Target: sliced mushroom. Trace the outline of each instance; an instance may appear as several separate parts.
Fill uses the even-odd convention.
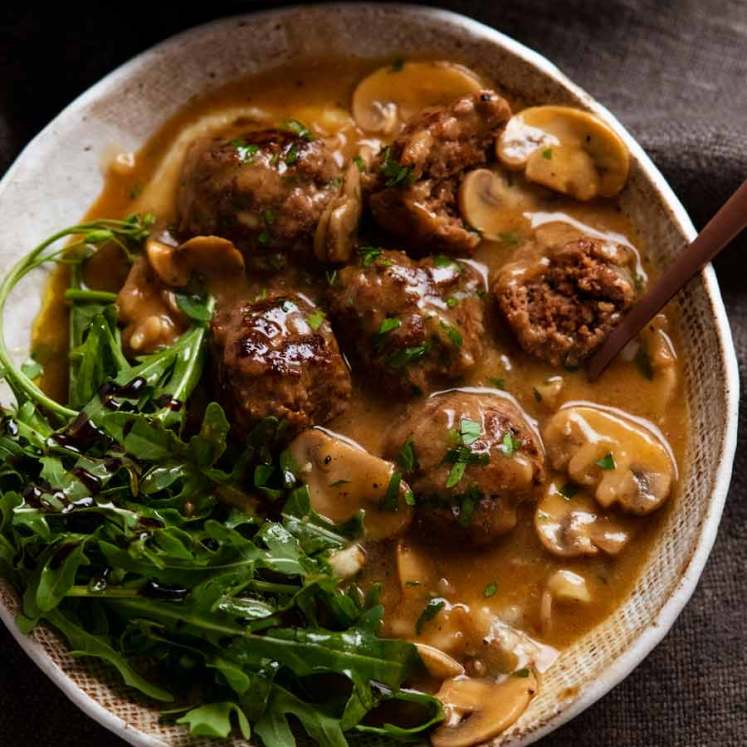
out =
[[[344,580],[351,578],[358,574],[364,566],[366,561],[366,554],[362,547],[356,543],[352,543],[344,548],[331,553],[328,559],[329,564],[337,577]]]
[[[594,501],[582,491],[576,492],[577,488],[570,485],[560,488],[555,483],[551,483],[535,512],[535,529],[540,540],[548,551],[560,557],[594,556],[601,550],[610,555],[616,555],[622,550],[631,538],[632,532],[622,521],[600,513]]]
[[[619,193],[626,183],[629,169],[629,154],[621,138],[606,124],[588,112],[564,106],[539,106],[526,109],[513,116],[497,141],[496,153],[501,162],[509,168],[525,171],[527,179],[583,201],[599,196],[610,197]]]
[[[389,65],[378,69],[362,80],[355,89],[352,102],[352,112],[358,126],[365,131],[390,135],[394,134],[404,122],[425,108],[449,104],[457,98],[480,91],[486,85],[477,75],[466,67],[451,62],[436,61],[432,62],[407,62],[401,65]]]
[[[412,510],[405,500],[410,490],[403,481],[399,482],[393,464],[371,454],[354,442],[319,428],[312,428],[300,434],[289,446],[289,451],[299,471],[299,477],[308,486],[312,508],[335,522],[345,521],[362,509],[365,511],[364,526],[367,536],[375,540],[399,535],[412,521]]]
[[[321,216],[315,232],[314,241],[314,253],[321,262],[340,263],[348,261],[352,255],[362,211],[362,199],[360,170],[355,163],[351,163],[346,172],[340,191],[328,204]]]
[[[587,603],[591,601],[591,595],[584,577],[572,571],[565,569],[557,569],[547,581],[540,601],[540,617],[543,630],[549,630],[552,620],[552,610],[554,602],[566,602]]]
[[[419,642],[415,644],[419,656],[429,674],[436,679],[443,680],[450,678],[457,677],[464,674],[464,667],[455,659],[439,649],[429,645]]]
[[[502,732],[516,721],[526,709],[537,690],[537,680],[532,672],[526,671],[509,676],[501,682],[479,678],[458,678],[445,681],[436,696],[444,706],[447,721],[430,736],[433,747],[469,747],[486,742]]]
[[[601,506],[608,507],[615,503],[628,512],[641,515],[649,513],[659,507],[670,495],[677,472],[671,449],[663,435],[653,424],[612,409],[589,404],[574,404],[562,407],[547,423],[543,433],[549,459],[554,468],[566,470],[572,481],[594,489],[594,496]]]
[[[146,253],[150,266],[163,283],[172,287],[183,287],[187,285],[193,272],[210,278],[221,277],[233,279],[244,271],[244,259],[231,241],[217,236],[196,236],[176,247],[154,239],[149,239],[146,243]]]
[[[498,170],[480,168],[467,173],[461,183],[458,196],[459,211],[464,221],[479,232],[484,239],[495,241],[505,240],[506,235],[516,228],[517,216],[534,207],[535,198],[527,184],[512,184],[508,178]]]

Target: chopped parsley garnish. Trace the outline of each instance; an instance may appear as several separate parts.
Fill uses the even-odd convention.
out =
[[[432,620],[446,605],[446,600],[439,597],[434,597],[428,601],[424,609],[420,615],[416,623],[416,633],[420,635],[426,623]]]
[[[506,431],[503,437],[501,447],[502,452],[507,456],[511,456],[521,448],[521,441],[515,438],[510,431]]]
[[[493,377],[487,380],[490,384],[497,389],[505,390],[506,386],[506,383],[504,378],[497,377]]]
[[[364,159],[359,155],[355,155],[352,160],[353,162],[361,173],[365,173],[366,169],[366,165]]]
[[[527,668],[521,668],[523,669],[516,670],[513,674],[514,677],[524,678],[528,678],[530,674],[530,670]]]
[[[441,321],[441,326],[444,331],[451,342],[455,347],[461,347],[463,343],[463,339],[461,334],[456,328],[449,325]]]
[[[451,488],[457,485],[463,477],[467,465],[486,465],[489,461],[489,454],[486,452],[474,452],[465,446],[458,446],[458,447],[448,450],[444,458],[444,462],[453,465],[447,477],[446,487]]]
[[[298,150],[295,144],[292,144],[286,152],[284,160],[285,160],[286,165],[292,165],[296,163],[298,159]]]
[[[415,468],[417,464],[413,439],[408,439],[400,450],[396,458],[397,463],[405,474],[412,472]]]
[[[358,249],[358,254],[361,258],[361,262],[364,267],[370,267],[382,253],[382,249],[377,247],[369,246],[365,246]]]
[[[449,267],[457,264],[455,260],[445,255],[442,254],[433,256],[433,263],[435,267],[442,268]]]
[[[466,418],[462,418],[460,422],[460,434],[462,442],[465,446],[470,446],[477,440],[478,440],[482,432],[481,424],[477,421]]]
[[[415,496],[412,490],[408,488],[404,494],[404,500],[406,504],[411,507],[414,507],[416,504]]]
[[[261,211],[261,216],[266,225],[271,226],[275,222],[276,216],[273,210],[268,208]]]
[[[313,134],[307,126],[295,119],[290,118],[284,121],[282,125],[283,129],[293,133],[308,141],[314,140]]]
[[[230,144],[234,147],[236,153],[241,163],[246,163],[250,162],[259,150],[259,146],[255,144],[252,144],[241,138],[230,140]]]
[[[389,481],[384,499],[381,505],[381,509],[388,511],[394,511],[398,510],[398,497],[402,480],[401,472],[394,470]]]
[[[594,463],[601,469],[609,471],[615,469],[616,465],[614,458],[611,452],[610,451]]]
[[[498,234],[499,240],[503,243],[510,247],[517,246],[520,242],[520,238],[516,232],[503,232]]]
[[[306,317],[306,321],[309,326],[312,330],[316,331],[320,328],[324,321],[326,316],[322,309],[316,309]]]
[[[459,299],[454,296],[450,296],[446,301],[448,309],[449,308],[454,308],[459,303]]]
[[[476,502],[476,498],[472,491],[469,491],[462,497],[461,501],[458,520],[461,527],[468,527],[472,519]]]
[[[464,475],[466,467],[466,462],[459,461],[454,463],[447,477],[446,486],[448,488],[454,487],[460,482]]]
[[[494,596],[497,592],[497,585],[494,581],[485,586],[483,593],[483,597],[488,598]]]
[[[334,270],[330,271],[328,269],[325,273],[326,278],[329,286],[334,286],[336,282],[338,274],[338,270]]]
[[[558,491],[561,496],[567,500],[571,500],[579,491],[579,487],[571,483],[566,483],[559,487]]]
[[[263,231],[257,236],[258,243],[264,246],[269,244],[270,240],[270,236],[267,231]]]
[[[417,362],[425,356],[429,350],[429,345],[426,343],[421,345],[404,348],[399,350],[389,357],[388,362],[389,366],[393,368],[401,368],[411,363]]]
[[[551,148],[547,148],[543,150],[541,154],[543,158],[547,160],[551,160],[553,155],[553,152]]]
[[[398,318],[389,317],[384,319],[381,323],[378,330],[377,335],[383,336],[400,327],[402,323]]]
[[[652,363],[645,344],[641,342],[634,358],[634,362],[639,372],[646,380],[654,380],[654,371]]]
[[[400,186],[412,183],[414,180],[414,174],[411,167],[401,166],[391,155],[391,149],[388,145],[383,152],[383,158],[380,170],[381,174],[386,177],[385,186],[390,187]]]

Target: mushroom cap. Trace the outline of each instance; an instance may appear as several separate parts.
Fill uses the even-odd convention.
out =
[[[193,272],[211,278],[223,277],[233,279],[239,274],[243,274],[245,268],[243,257],[230,240],[216,236],[196,236],[175,247],[155,239],[148,239],[146,243],[146,253],[150,266],[163,283],[172,287],[183,287],[187,285]]]
[[[525,171],[527,179],[583,201],[599,196],[611,197],[619,193],[625,185],[629,170],[629,154],[621,138],[606,124],[591,113],[565,106],[538,106],[526,109],[513,116],[497,141],[496,152],[499,159],[508,168]]]
[[[486,742],[502,732],[517,720],[525,710],[537,690],[537,681],[533,672],[527,671],[526,676],[512,675],[499,682],[490,679],[462,677],[446,680],[435,696],[443,703],[447,716],[446,722],[433,732],[430,739],[434,747],[469,747]]]
[[[358,126],[365,131],[390,135],[395,133],[401,125],[423,109],[448,104],[464,95],[475,93],[485,87],[485,83],[472,71],[461,65],[443,61],[406,62],[400,67],[389,65],[379,68],[362,80],[355,89],[352,101],[352,112]]]
[[[610,555],[615,555],[620,552],[631,538],[632,532],[625,522],[601,513],[596,503],[584,492],[579,492],[571,498],[565,497],[555,483],[551,482],[536,509],[534,520],[536,533],[545,548],[554,555],[565,558],[596,555],[601,550]]]
[[[412,510],[404,499],[409,489],[404,481],[399,483],[391,508],[387,497],[395,472],[394,464],[371,454],[351,440],[317,427],[302,432],[287,448],[299,471],[298,477],[308,486],[311,506],[314,510],[333,521],[340,522],[352,518],[359,510],[364,509],[364,529],[369,538],[376,540],[397,535],[408,526],[412,518]]]
[[[479,232],[482,238],[493,241],[500,241],[501,237],[516,227],[516,215],[522,213],[533,206],[533,196],[527,184],[512,184],[499,169],[478,168],[466,174],[461,181],[458,196],[459,211],[464,222]]]
[[[587,403],[568,403],[550,418],[542,431],[549,461],[554,468],[565,470],[573,482],[593,490],[597,503],[606,508],[616,503],[627,512],[641,515],[649,513],[659,507],[669,496],[677,476],[676,464],[669,445],[663,435],[653,424],[615,409]]]

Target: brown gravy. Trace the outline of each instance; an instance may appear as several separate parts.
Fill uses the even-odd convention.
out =
[[[382,582],[388,633],[411,635],[429,592],[447,597],[451,603],[493,610],[536,638],[556,647],[565,647],[609,615],[628,594],[668,511],[678,496],[674,497],[655,514],[631,520],[635,537],[617,558],[601,554],[593,558],[561,559],[549,554],[537,539],[533,525],[533,506],[524,506],[516,529],[489,547],[478,549],[434,546],[412,529],[408,541],[428,559],[438,588],[420,590],[402,607],[392,544],[370,548],[364,583]],[[331,61],[310,62],[221,86],[205,98],[188,102],[182,112],[165,123],[132,158],[115,161],[108,169],[102,193],[90,210],[89,217],[120,217],[132,212],[152,210],[163,227],[172,221],[180,153],[190,134],[204,128],[206,121],[228,121],[244,108],[252,118],[265,113],[274,122],[289,117],[337,130],[339,152],[349,159],[362,138],[349,113],[351,93],[358,80],[375,65],[368,62],[345,60],[342,64]],[[617,360],[599,381],[589,384],[583,371],[555,369],[524,354],[500,325],[494,306],[488,303],[486,355],[463,384],[469,386],[494,386],[497,379],[541,425],[554,411],[536,397],[536,389],[548,376],[561,375],[564,382],[559,401],[584,400],[615,407],[653,422],[668,439],[681,472],[687,437],[687,405],[684,397],[680,364],[676,362],[674,390],[663,396],[661,381],[644,379],[633,361]],[[513,237],[507,242],[481,244],[474,259],[492,274],[511,257],[514,245],[531,232],[529,213],[536,224],[548,219],[580,222],[605,235],[622,235],[640,251],[644,271],[655,276],[636,230],[615,200],[596,200],[583,204],[543,189],[529,189],[525,209],[516,212],[506,230]],[[42,387],[53,396],[65,398],[67,331],[63,293],[68,281],[63,268],[51,277],[42,311],[34,328],[33,347],[45,370]],[[349,409],[326,427],[352,438],[374,453],[380,454],[385,428],[402,412],[406,402],[394,402],[356,380]],[[541,593],[548,575],[561,567],[585,576],[592,601],[557,605],[549,627],[540,624]],[[123,282],[125,268],[101,256],[90,263],[86,274],[90,286],[117,291]],[[288,282],[312,297],[321,297],[319,282],[298,268]],[[249,278],[246,293],[261,293],[262,283]],[[677,319],[669,318],[670,335],[677,350]],[[403,629],[398,621],[403,615],[410,620]]]

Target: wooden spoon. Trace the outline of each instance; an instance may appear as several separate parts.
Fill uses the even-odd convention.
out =
[[[587,371],[590,380],[595,380],[606,368],[612,360],[671,299],[698,272],[730,243],[747,225],[747,179],[710,220],[693,242],[684,248],[660,277],[658,281],[642,298],[638,300],[589,361]]]

